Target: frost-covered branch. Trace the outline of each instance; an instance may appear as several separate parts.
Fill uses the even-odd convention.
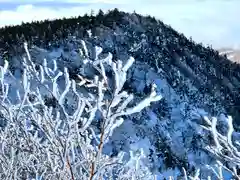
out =
[[[233,126],[232,118],[233,117],[229,116],[225,119],[228,126],[228,129],[227,134],[224,135],[220,133],[217,129],[217,118],[213,117],[210,121],[210,119],[206,117],[203,118],[207,124],[208,125],[202,126],[203,128],[211,133],[213,137],[214,143],[206,146],[206,150],[214,155],[217,159],[217,166],[218,172],[215,171],[212,167],[208,166],[211,170],[212,169],[218,178],[221,179],[223,178],[222,171],[225,170],[231,173],[235,178],[240,179],[240,176],[237,171],[240,167],[240,156],[239,145],[238,146],[236,145],[240,143],[237,141],[233,142],[232,138],[233,138],[234,129]]]
[[[23,57],[23,72],[21,80],[13,79],[20,85],[15,89],[11,89],[11,92],[15,90],[17,95],[16,98],[10,94],[8,81],[4,78],[6,74],[10,74],[7,63],[1,68],[1,113],[3,118],[7,119],[7,123],[4,127],[0,127],[0,162],[0,179],[27,179],[31,178],[40,179],[94,179],[102,176],[104,171],[110,171],[111,168],[116,167],[120,168],[120,164],[122,164],[123,155],[111,159],[108,155],[102,154],[102,148],[114,131],[118,127],[124,122],[123,115],[129,115],[140,111],[154,101],[160,100],[161,96],[157,95],[154,88],[149,96],[133,107],[128,107],[129,103],[134,99],[134,95],[121,90],[126,80],[127,71],[134,62],[134,58],[130,58],[124,66],[120,60],[117,65],[112,61],[112,56],[110,53],[105,59],[99,59],[98,56],[102,51],[100,47],[96,47],[96,57],[94,62],[88,59],[88,50],[86,44],[82,41],[84,51],[85,59],[82,65],[91,66],[99,72],[100,76],[94,76],[92,81],[82,75],[78,75],[81,83],[77,83],[69,77],[69,73],[66,67],[62,73],[58,68],[57,61],[53,60],[53,69],[48,67],[48,63],[45,58],[37,71],[35,63],[32,60],[26,43],[24,46],[28,57]],[[100,134],[96,134],[91,126],[97,115],[97,112],[101,112],[103,119],[103,124]],[[107,77],[105,70],[110,68],[114,74],[114,78]],[[111,87],[108,82],[112,79],[115,83],[115,87]],[[83,92],[79,89],[84,86],[88,92]],[[112,90],[110,98],[106,93]],[[92,143],[94,139],[98,144]],[[17,101],[12,101],[13,97]],[[91,90],[97,87],[97,90]]]

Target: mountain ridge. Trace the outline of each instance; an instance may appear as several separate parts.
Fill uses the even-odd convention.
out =
[[[70,34],[86,39],[89,35],[86,29],[91,29],[92,36],[104,37],[106,39],[112,34],[113,39],[121,44],[122,48],[129,46],[126,42],[131,42],[133,48],[137,48],[142,49],[144,53],[138,53],[141,51],[132,51],[130,47],[128,53],[137,59],[141,59],[150,64],[156,70],[160,67],[164,70],[171,85],[173,81],[170,74],[170,67],[181,69],[184,76],[190,79],[200,92],[210,94],[214,94],[214,89],[219,89],[220,94],[217,100],[224,104],[227,112],[235,117],[239,117],[240,81],[240,65],[229,60],[225,56],[220,56],[218,51],[214,50],[210,47],[203,47],[202,44],[197,44],[193,41],[188,39],[183,35],[174,30],[169,26],[160,21],[158,21],[153,17],[143,17],[136,13],[131,14],[120,12],[116,9],[104,15],[101,10],[96,16],[86,15],[82,17],[50,21],[48,20],[41,22],[26,23],[21,26],[17,26],[1,28],[0,33],[4,35],[0,39],[0,48],[1,52],[5,52],[6,56],[23,52],[19,45],[26,39],[30,44],[47,49],[56,48],[62,43],[67,43],[66,39]],[[96,44],[102,44],[105,50],[110,52],[114,55],[120,55],[121,48],[117,47],[113,44],[103,44],[103,38],[99,40],[92,38],[92,42]],[[123,31],[127,31],[126,38],[117,35],[117,31],[123,35]],[[198,73],[202,74],[206,78],[201,78]],[[75,49],[77,49],[77,44],[75,44]],[[224,100],[220,98],[224,95]],[[159,61],[161,56],[164,57]],[[108,36],[107,32],[111,32]],[[42,28],[37,29],[38,26]],[[155,57],[157,53],[159,56]],[[195,52],[198,54],[193,54]],[[211,67],[213,71],[211,72]]]

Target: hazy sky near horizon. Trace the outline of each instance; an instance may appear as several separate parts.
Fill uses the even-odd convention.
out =
[[[240,0],[56,0],[0,0],[0,27],[12,24],[19,24],[22,22],[28,22],[34,20],[52,19],[56,18],[76,16],[91,12],[91,9],[97,12],[100,8],[104,11],[115,8],[129,12],[136,10],[137,13],[145,15],[148,14],[152,15],[159,19],[161,19],[164,23],[169,24],[175,29],[183,33],[188,37],[192,36],[193,40],[197,42],[201,42],[204,44],[211,44],[214,48],[229,47],[240,47],[240,13],[239,9],[240,5]]]

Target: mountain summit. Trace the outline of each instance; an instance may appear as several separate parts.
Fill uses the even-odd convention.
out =
[[[98,71],[83,65],[82,56],[94,62],[98,53],[96,46],[102,48],[99,56],[106,59],[110,52],[113,63],[122,60],[125,64],[132,56],[135,60],[127,74],[123,88],[126,92],[134,93],[136,101],[133,105],[152,91],[152,84],[156,85],[156,90],[163,98],[159,101],[153,103],[138,114],[124,116],[125,120],[113,133],[103,151],[113,157],[117,156],[121,151],[130,152],[140,149],[147,155],[146,165],[152,172],[162,173],[162,177],[168,174],[170,168],[173,173],[181,170],[182,166],[190,173],[204,164],[213,162],[212,156],[204,150],[204,146],[211,140],[209,133],[204,134],[202,129],[198,125],[203,123],[203,116],[218,117],[223,125],[227,115],[231,115],[235,121],[233,121],[235,130],[240,130],[240,65],[231,61],[225,56],[221,56],[218,51],[194,42],[164,23],[149,16],[142,16],[136,13],[124,13],[115,9],[105,14],[101,11],[95,16],[86,14],[82,17],[71,18],[67,19],[47,20],[39,22],[25,23],[18,26],[10,26],[0,29],[0,62],[4,67],[4,59],[8,61],[11,72],[16,78],[22,76],[24,67],[21,63],[23,57],[27,57],[23,44],[26,40],[29,47],[29,52],[34,63],[38,64],[38,69],[47,62],[54,67],[53,59],[57,61],[59,69],[63,72],[67,66],[69,73],[69,77],[77,82],[85,81],[90,82],[94,80],[94,75],[99,73]],[[100,132],[101,121],[96,121],[91,124],[96,133]],[[106,69],[107,76],[113,77],[112,73]],[[46,104],[53,107],[53,103],[45,100]],[[237,133],[235,137],[239,137]]]

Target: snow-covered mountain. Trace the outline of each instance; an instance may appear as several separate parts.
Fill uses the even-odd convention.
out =
[[[133,66],[129,69],[126,82],[123,88],[128,92],[134,92],[136,102],[149,94],[153,81],[157,86],[157,93],[163,96],[161,100],[153,103],[147,108],[137,114],[126,116],[123,124],[114,131],[107,144],[103,149],[104,153],[114,157],[121,151],[138,153],[141,149],[146,157],[142,158],[141,165],[146,166],[152,172],[158,175],[159,179],[166,178],[170,175],[179,176],[182,166],[190,173],[194,173],[198,167],[202,170],[201,178],[205,178],[209,175],[214,177],[213,173],[204,166],[214,163],[215,159],[205,150],[205,146],[211,141],[211,136],[199,126],[202,122],[202,116],[218,117],[221,127],[226,124],[227,115],[233,115],[235,130],[240,129],[240,65],[229,60],[210,47],[205,47],[190,40],[166,25],[152,17],[145,17],[135,13],[131,14],[119,12],[115,9],[104,15],[100,12],[96,17],[90,16],[59,20],[29,23],[20,26],[0,28],[0,36],[1,60],[1,66],[4,60],[8,60],[13,75],[17,78],[21,78],[23,68],[22,59],[26,54],[21,44],[26,39],[30,45],[30,53],[33,61],[38,64],[43,64],[45,58],[52,67],[54,59],[58,62],[58,67],[62,72],[66,66],[70,73],[70,78],[80,82],[78,74],[92,80],[97,72],[92,69],[82,69],[82,56],[86,57],[91,60],[95,61],[96,51],[95,46],[102,47],[103,51],[99,56],[103,58],[108,56],[109,51],[112,55],[113,61],[121,60],[125,63],[131,55],[135,60]],[[93,122],[91,127],[99,134],[99,122]],[[236,133],[234,138],[238,139],[240,134]],[[12,84],[12,89],[17,88]]]
[[[240,50],[235,48],[236,49],[230,48],[223,48],[219,49],[220,54],[228,56],[227,57],[227,58],[235,62],[240,63]]]

